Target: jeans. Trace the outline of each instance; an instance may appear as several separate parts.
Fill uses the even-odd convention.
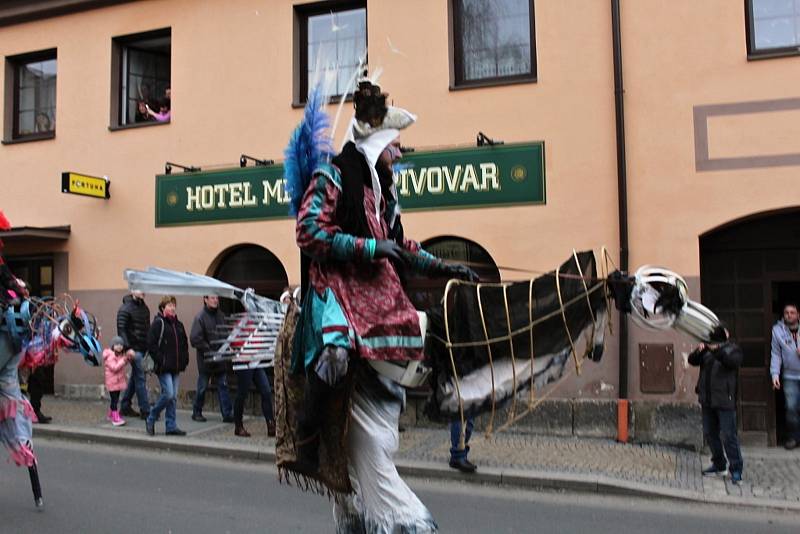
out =
[[[270,387],[265,370],[261,368],[235,371],[237,378],[237,393],[234,404],[234,417],[237,425],[242,425],[244,406],[251,384],[255,383],[257,389],[260,395],[262,412],[267,422],[274,420],[271,394]]]
[[[202,414],[205,398],[206,391],[208,387],[210,379],[214,377],[216,382],[221,414],[225,419],[232,416],[232,406],[229,393],[226,374],[224,372],[212,374],[199,373],[198,377],[195,400],[193,406],[193,414]]]
[[[702,412],[704,437],[712,452],[712,463],[719,469],[724,469],[727,465],[731,472],[741,473],[743,469],[743,461],[739,445],[735,410],[722,410],[703,407]]]
[[[800,380],[796,379],[790,379],[782,378],[782,386],[784,391],[786,412],[786,429],[788,437],[796,440],[800,440]]]
[[[468,445],[474,426],[474,417],[470,416],[466,416],[465,419],[466,426],[464,436],[464,442],[465,448],[461,450],[460,446],[461,424],[460,420],[452,421],[450,424],[450,436],[451,444],[450,455],[451,461],[466,459],[470,449]]]
[[[140,411],[145,415],[150,409],[146,384],[146,379],[142,364],[143,353],[136,351],[134,360],[130,362],[132,368],[127,387],[121,401],[121,408],[124,409],[130,408],[134,394],[136,394]]]
[[[162,410],[166,409],[165,419],[167,432],[179,429],[177,426],[176,415],[177,395],[179,387],[179,373],[163,373],[158,375],[159,382],[161,387],[161,394],[156,402],[150,410],[148,417],[148,424],[154,424],[156,419],[160,414]]]

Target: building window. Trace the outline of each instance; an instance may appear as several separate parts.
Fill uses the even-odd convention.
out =
[[[748,38],[748,55],[753,56],[776,56],[796,54],[800,53],[800,0],[745,0],[746,7]]]
[[[367,46],[366,5],[365,1],[345,2],[338,1],[296,6],[296,15],[298,26],[298,77],[296,100],[304,103],[310,86],[318,81],[322,82],[331,96],[341,96],[355,89],[354,73],[361,59],[365,59]]]
[[[454,86],[464,86],[508,83],[519,81],[536,81],[534,14],[533,0],[452,0]]]
[[[56,109],[56,90],[57,70],[56,49],[6,58],[6,78],[11,84],[6,93],[12,100],[5,106],[11,113],[7,114],[6,139],[17,140],[52,138],[55,133]]]
[[[165,123],[171,120],[171,28],[114,38],[112,42],[112,89],[111,122],[112,126],[122,126]]]

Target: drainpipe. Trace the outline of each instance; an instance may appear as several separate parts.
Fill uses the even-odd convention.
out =
[[[617,177],[618,187],[618,209],[620,256],[620,269],[626,273],[629,269],[629,265],[627,201],[627,188],[624,113],[622,59],[620,17],[620,0],[611,0],[612,32],[613,50],[616,127]],[[628,332],[627,317],[620,312],[619,331],[619,399],[628,399]]]

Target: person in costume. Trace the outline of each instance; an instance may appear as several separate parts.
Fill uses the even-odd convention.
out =
[[[36,460],[31,448],[32,422],[35,418],[34,411],[29,402],[24,398],[20,389],[18,369],[22,353],[22,340],[14,324],[9,324],[15,319],[14,310],[19,308],[25,293],[18,280],[9,269],[2,256],[3,243],[0,239],[0,441],[8,449],[12,461],[18,465],[32,466]],[[0,211],[0,230],[9,230],[11,225]]]
[[[386,106],[386,96],[376,84],[361,80],[354,96],[355,113],[344,149],[329,162],[322,162],[314,169],[297,211],[296,239],[300,250],[311,259],[308,271],[308,286],[294,340],[292,372],[306,374],[304,405],[298,418],[298,460],[293,470],[312,477],[319,466],[318,447],[325,409],[335,391],[351,385],[351,406],[347,431],[347,454],[349,479],[354,493],[335,500],[334,511],[338,532],[435,532],[438,526],[428,510],[401,479],[391,459],[399,444],[398,427],[399,415],[405,403],[405,388],[375,369],[381,361],[403,365],[423,359],[423,339],[419,315],[404,292],[399,272],[404,269],[469,278],[477,278],[467,267],[444,263],[404,236],[392,167],[401,157],[399,132],[417,119],[404,109]]]
[[[32,423],[35,418],[34,409],[24,397],[20,389],[18,368],[23,355],[23,338],[29,326],[20,313],[27,292],[7,266],[2,255],[3,243],[0,239],[0,442],[9,452],[10,458],[16,465],[28,467],[36,505],[40,508],[43,504],[37,468],[37,460],[32,448]],[[9,230],[12,226],[0,210],[0,231]]]

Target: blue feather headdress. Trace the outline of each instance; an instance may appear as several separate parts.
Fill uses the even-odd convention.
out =
[[[330,160],[333,155],[332,141],[328,130],[330,126],[330,120],[324,109],[326,99],[321,85],[317,85],[309,94],[305,108],[303,119],[292,134],[288,145],[284,153],[285,157],[284,168],[287,191],[290,197],[289,214],[296,217],[299,211],[303,196],[312,178],[312,174],[319,164]]]

